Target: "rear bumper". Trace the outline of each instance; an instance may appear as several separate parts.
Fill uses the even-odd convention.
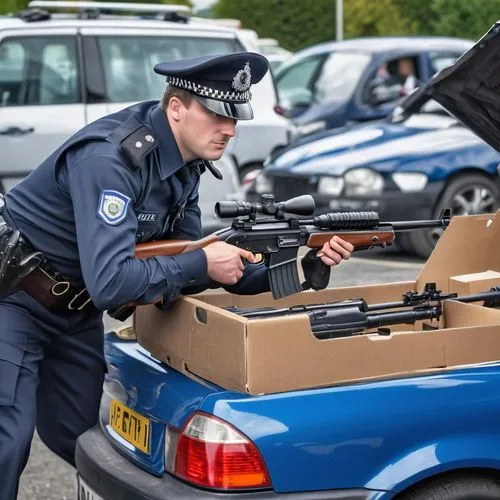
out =
[[[316,492],[280,494],[270,491],[251,493],[216,493],[195,488],[166,474],[161,478],[156,477],[135,466],[115,450],[98,427],[94,427],[82,435],[77,441],[76,454],[76,463],[78,472],[87,484],[105,500],[162,500],[179,499],[202,500],[240,499],[253,500],[368,500],[375,497],[379,492],[361,489],[337,490]]]

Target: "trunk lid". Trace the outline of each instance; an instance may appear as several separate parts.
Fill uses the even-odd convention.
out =
[[[499,97],[500,75],[500,23],[496,23],[471,49],[466,52],[452,65],[436,74],[414,97],[421,99],[430,96],[434,99],[497,151],[500,151],[500,101]]]

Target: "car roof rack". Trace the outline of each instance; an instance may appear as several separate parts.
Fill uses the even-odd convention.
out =
[[[159,15],[163,14],[165,21],[182,22],[186,23],[188,19],[184,14],[191,14],[191,9],[185,5],[138,3],[85,1],[75,0],[31,0],[28,5],[29,9],[35,9],[71,11],[78,11],[80,17],[91,18],[98,18],[101,12],[121,14],[129,14],[134,13]]]

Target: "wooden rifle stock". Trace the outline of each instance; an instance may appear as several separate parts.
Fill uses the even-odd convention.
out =
[[[160,256],[171,256],[176,255],[208,246],[210,244],[220,240],[218,238],[214,233],[199,240],[194,241],[184,240],[162,240],[137,244],[135,248],[135,257],[142,259],[150,258]]]
[[[320,248],[335,235],[351,243],[355,248],[355,250],[363,250],[371,247],[391,245],[395,239],[395,234],[393,230],[368,230],[356,231],[348,230],[346,231],[319,231],[310,235],[306,244],[310,248]],[[172,256],[205,247],[219,240],[215,234],[211,234],[199,240],[194,241],[184,240],[160,240],[152,242],[142,243],[137,244],[135,250],[135,257],[145,259],[160,256]]]
[[[211,234],[199,240],[194,241],[186,240],[162,240],[144,243],[138,243],[135,248],[135,258],[144,259],[160,256],[172,256],[202,248],[219,240],[215,234]],[[130,303],[123,306],[115,308],[109,311],[110,316],[121,321],[125,320],[135,311],[136,303]],[[159,304],[162,300],[162,296],[153,302]]]
[[[329,231],[313,233],[310,235],[306,244],[310,248],[320,248],[335,235],[352,244],[357,251],[379,246],[384,247],[393,243],[395,239],[395,234],[392,229],[388,230],[371,230],[353,231],[349,230],[343,231]]]

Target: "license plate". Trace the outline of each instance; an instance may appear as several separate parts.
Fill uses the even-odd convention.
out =
[[[78,483],[77,500],[103,500],[101,496],[91,489],[85,481],[79,476],[77,476]]]
[[[149,454],[150,440],[150,420],[136,412],[115,399],[111,400],[109,422],[113,430],[115,431],[128,442],[145,454]]]

